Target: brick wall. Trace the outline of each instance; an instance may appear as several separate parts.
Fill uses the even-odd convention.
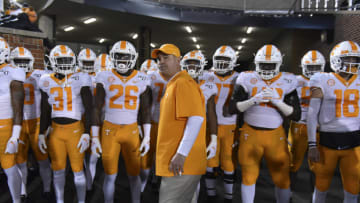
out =
[[[44,51],[43,40],[42,38],[38,38],[25,36],[13,34],[4,33],[0,33],[0,37],[1,36],[7,41],[11,48],[11,49],[15,48],[19,46],[22,46],[30,50],[35,59],[34,68],[39,69],[43,69],[44,67]]]

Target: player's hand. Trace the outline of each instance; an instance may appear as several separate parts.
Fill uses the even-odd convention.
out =
[[[208,155],[207,154],[207,158],[208,160],[214,157],[215,157],[217,149],[217,136],[214,134],[211,135],[211,140],[208,146],[206,151]]]
[[[18,140],[17,138],[12,136],[12,138],[11,136],[9,140],[8,140],[6,148],[5,153],[10,154],[14,154],[18,152]]]
[[[311,162],[319,162],[320,160],[320,154],[317,147],[316,146],[314,147],[309,147],[308,153],[308,157]]]
[[[82,134],[82,135],[77,146],[77,148],[81,148],[79,149],[80,153],[82,153],[88,149],[90,142],[90,135],[85,133],[86,134]]]
[[[44,134],[39,134],[38,139],[38,146],[40,151],[44,154],[48,153],[46,151],[47,147],[46,143],[45,136]]]
[[[183,168],[186,157],[178,153],[177,153],[172,157],[169,167],[169,171],[173,172],[175,176],[179,175],[181,176],[184,171],[183,172]]]
[[[102,152],[102,150],[100,142],[98,137],[92,137],[91,140],[91,150],[92,154],[97,155],[95,156],[100,157],[100,155]]]
[[[273,91],[271,89],[267,88],[264,89],[253,97],[252,98],[255,102],[257,104],[262,103],[266,103],[270,101],[273,97]]]
[[[149,136],[145,136],[142,141],[140,147],[141,157],[145,156],[148,151],[149,151],[150,147],[150,138]]]

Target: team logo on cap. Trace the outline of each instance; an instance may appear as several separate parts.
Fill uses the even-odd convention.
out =
[[[251,84],[256,84],[258,80],[255,78],[251,78],[250,81]]]

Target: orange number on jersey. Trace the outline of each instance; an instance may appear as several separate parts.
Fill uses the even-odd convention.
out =
[[[64,106],[63,89],[66,93],[67,99],[66,103],[67,107],[67,111],[72,111],[72,92],[71,87],[64,87],[66,88],[58,87],[54,87],[50,89],[50,94],[54,94],[56,91],[57,95],[54,99],[57,103],[58,101],[58,105],[54,104],[53,105],[53,110],[56,111],[62,111],[64,110]]]
[[[34,94],[34,86],[32,84],[26,83],[23,85],[26,93],[27,91],[29,94],[30,95],[25,95],[24,104],[25,105],[30,105],[34,104],[34,99],[35,95]]]
[[[216,105],[221,91],[222,86],[223,88],[227,88],[229,89],[227,97],[225,101],[224,105],[228,105],[228,101],[229,103],[233,90],[233,86],[234,88],[233,84],[226,84],[216,83],[216,84],[218,91],[218,92],[215,98],[215,103]]]
[[[343,95],[343,91],[340,89],[334,90],[334,92],[336,96],[336,101],[335,105],[336,111],[336,117],[341,117],[343,113],[344,118],[345,117],[357,117],[359,114],[359,107],[358,103],[359,99],[359,90],[355,89],[346,89],[344,92],[344,97]],[[350,108],[349,107],[350,105],[353,106],[353,112],[350,112]],[[351,98],[353,94],[353,99],[351,99]]]
[[[279,96],[279,98],[275,98],[273,99],[277,99],[281,100],[283,95],[283,90],[280,88],[275,88],[275,89],[277,92]],[[276,108],[270,103],[260,103],[260,106],[268,107],[272,108]],[[258,88],[256,87],[255,86],[252,90],[252,92],[251,97],[255,96],[257,93]],[[262,87],[262,89],[265,89],[265,87]]]
[[[125,89],[125,108],[131,110],[135,110],[137,105],[137,96],[133,96],[132,97],[131,92],[135,92],[136,93],[139,91],[137,86],[126,86]],[[124,94],[124,87],[121,85],[111,85],[109,88],[110,92],[111,91],[117,90],[117,94],[110,98],[110,102],[109,107],[111,108],[115,108],[122,109],[124,105],[120,104],[115,104],[114,102]]]
[[[309,86],[305,86],[301,88],[301,106],[303,107],[307,107],[309,106],[310,96],[310,88]]]
[[[164,84],[165,83],[155,83],[155,86],[158,86],[159,88],[157,100],[158,104],[159,103],[161,99],[163,94]]]

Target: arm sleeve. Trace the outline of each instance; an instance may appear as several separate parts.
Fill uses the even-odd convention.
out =
[[[319,98],[311,98],[310,100],[309,109],[307,115],[307,125],[308,141],[309,147],[314,146],[316,146],[316,131],[318,123],[318,116],[320,109],[321,103],[321,99]]]
[[[198,135],[202,125],[204,118],[200,116],[192,116],[188,118],[184,132],[184,134],[179,146],[177,150],[177,154],[178,153],[186,157],[187,157]]]

